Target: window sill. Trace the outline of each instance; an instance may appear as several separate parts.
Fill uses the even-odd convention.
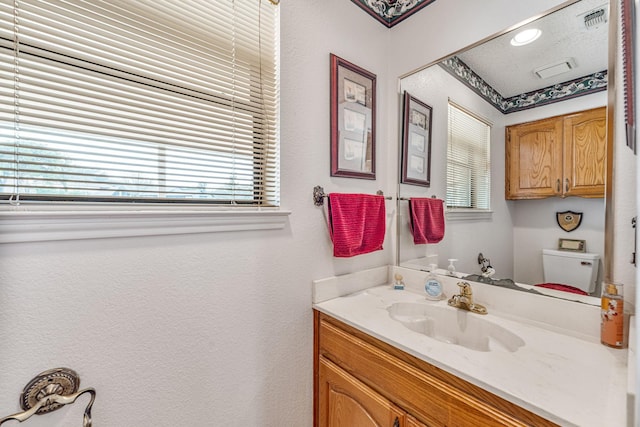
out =
[[[451,210],[447,210],[445,214],[447,220],[456,221],[488,221],[492,219],[493,211],[489,210],[483,210],[461,209],[453,209]]]
[[[165,235],[283,229],[291,212],[286,210],[249,208],[178,207],[174,209],[140,206],[110,206],[109,208],[90,206],[31,205],[27,203],[17,206],[3,206],[0,211],[0,243],[9,243],[89,239]]]

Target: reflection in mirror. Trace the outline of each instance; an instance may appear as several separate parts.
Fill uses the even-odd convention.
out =
[[[607,106],[608,22],[608,3],[596,0],[580,0],[482,44],[458,53],[401,79],[400,90],[432,107],[431,183],[429,188],[399,182],[398,219],[398,265],[427,271],[432,263],[444,269],[454,258],[457,271],[492,284],[518,283],[517,288],[524,287],[544,294],[597,303],[597,299],[578,295],[569,289],[547,285],[543,263],[543,250],[557,250],[560,239],[583,240],[586,254],[594,254],[594,286],[587,288],[590,295],[599,296],[604,257],[605,219],[604,182],[601,194],[585,197],[567,196],[560,193],[523,200],[506,200],[505,131],[510,126]],[[450,105],[458,106],[471,116],[490,126],[489,160],[490,180],[486,183],[491,196],[489,209],[475,209],[447,206],[445,236],[438,244],[414,245],[410,220],[408,199],[434,197],[445,200],[457,189],[454,184],[465,181],[470,201],[476,197],[477,178],[463,177],[459,171],[447,181],[448,142],[450,138]],[[519,30],[537,28],[542,32],[532,44],[512,46],[511,41]],[[568,232],[559,226],[558,212],[582,213],[580,226]],[[521,151],[518,156],[569,157],[567,148],[558,155],[549,152]],[[479,254],[490,260],[491,274],[487,275],[479,258]],[[551,141],[535,140],[547,148]],[[605,171],[603,165],[599,173],[604,181]],[[564,251],[561,255],[570,254],[575,256],[578,252]],[[606,135],[602,133],[602,145],[606,144]],[[567,133],[560,124],[560,135]],[[556,187],[554,181],[546,184]],[[470,152],[469,159],[476,157]]]

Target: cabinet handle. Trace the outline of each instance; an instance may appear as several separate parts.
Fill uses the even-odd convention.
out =
[[[567,177],[565,180],[565,192],[568,192],[569,190],[569,180]]]
[[[557,179],[556,186],[556,192],[559,193],[560,193],[561,190],[560,185],[560,179]]]
[[[397,418],[396,416],[393,424],[393,427],[400,427],[400,424],[398,416]]]

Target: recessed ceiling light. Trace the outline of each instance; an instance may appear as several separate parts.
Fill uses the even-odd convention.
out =
[[[540,29],[534,28],[524,30],[515,35],[511,40],[511,45],[516,46],[522,46],[530,43],[534,41],[540,37],[541,33]]]

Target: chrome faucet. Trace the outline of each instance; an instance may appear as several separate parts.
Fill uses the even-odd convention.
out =
[[[471,287],[468,282],[458,282],[457,284],[460,288],[460,294],[453,295],[448,301],[448,305],[454,307],[469,311],[474,313],[481,314],[487,314],[487,309],[482,305],[473,302],[473,295]]]

